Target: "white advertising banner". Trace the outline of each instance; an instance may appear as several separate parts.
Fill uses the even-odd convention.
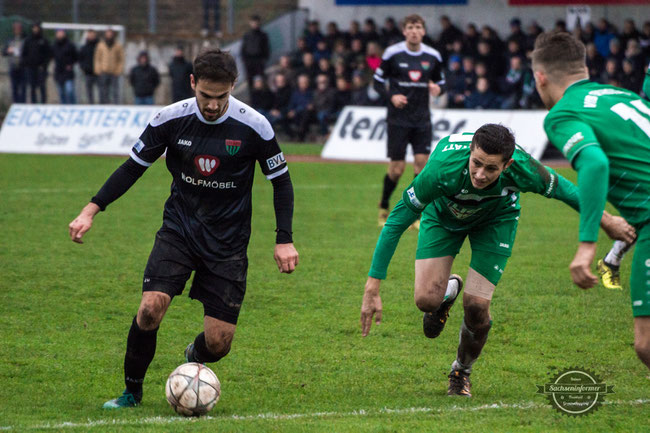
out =
[[[157,106],[74,105],[45,105],[13,104],[10,109],[3,123],[0,132],[0,152],[11,153],[74,154],[98,154],[127,155],[151,119],[163,107]]]
[[[431,110],[432,142],[434,146],[440,139],[453,133],[472,132],[487,123],[500,123],[510,128],[515,134],[516,142],[538,160],[547,146],[547,137],[543,129],[543,121],[547,112],[543,110],[455,110]],[[348,106],[341,112],[321,154],[322,158],[367,161],[388,161],[386,154],[386,108]],[[408,146],[407,161],[412,162],[413,158],[411,146]]]

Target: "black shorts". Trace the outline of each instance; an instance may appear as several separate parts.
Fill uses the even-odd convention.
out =
[[[203,304],[205,315],[230,323],[236,324],[245,293],[248,259],[238,257],[234,260],[212,261],[206,260],[191,251],[186,240],[175,231],[163,226],[156,235],[155,242],[145,269],[143,283],[143,291],[158,291],[163,292],[173,297],[182,293],[191,273],[195,271],[194,277],[189,295],[191,299],[199,300]]]
[[[387,123],[387,155],[391,161],[401,161],[405,160],[407,146],[410,142],[414,154],[429,154],[431,150],[432,132],[430,123],[425,126],[411,127],[391,124]]]

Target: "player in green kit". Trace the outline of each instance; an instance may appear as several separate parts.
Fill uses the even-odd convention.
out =
[[[404,192],[402,198],[390,214],[378,240],[364,293],[361,312],[362,336],[368,335],[374,314],[377,324],[381,321],[382,306],[379,294],[380,280],[386,278],[387,268],[402,233],[422,214],[415,265],[415,303],[423,313],[423,333],[430,338],[436,338],[443,329],[451,307],[463,287],[463,280],[457,275],[450,275],[452,264],[466,237],[471,241],[472,257],[463,295],[464,319],[461,329],[457,356],[452,365],[449,380],[448,395],[471,396],[469,374],[486,341],[492,323],[489,308],[494,290],[503,273],[513,247],[520,213],[519,192],[531,192],[563,201],[578,211],[579,205],[576,187],[553,170],[543,165],[515,145],[515,140],[510,130],[501,125],[486,124],[472,134],[454,134],[441,140],[435,148],[423,170]],[[624,220],[601,211],[603,227],[609,235],[619,238],[621,230],[634,231]]]
[[[650,100],[650,64],[649,64],[646,70],[646,74],[642,88],[643,92],[648,100],[649,98]]]
[[[537,90],[549,111],[544,124],[549,140],[562,151],[577,172],[581,214],[580,218],[579,247],[570,268],[573,282],[584,289],[594,286],[598,279],[590,272],[596,251],[599,218],[608,199],[628,222],[635,227],[637,236],[631,272],[630,287],[635,333],[635,350],[642,362],[650,369],[650,103],[631,91],[607,85],[590,82],[585,64],[585,48],[582,43],[567,33],[549,32],[538,36],[532,58]]]

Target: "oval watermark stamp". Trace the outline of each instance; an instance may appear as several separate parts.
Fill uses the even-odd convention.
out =
[[[596,374],[586,369],[576,367],[572,367],[561,371],[552,378],[550,382],[543,385],[537,385],[537,394],[541,394],[546,395],[551,405],[560,413],[571,416],[580,416],[589,414],[596,410],[603,403],[605,394],[613,394],[613,385],[608,385],[600,380]]]

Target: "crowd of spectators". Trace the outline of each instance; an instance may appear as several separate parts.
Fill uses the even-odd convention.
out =
[[[245,67],[251,104],[289,136],[304,140],[312,125],[316,125],[318,135],[326,135],[331,124],[346,105],[384,106],[385,102],[372,87],[372,75],[381,63],[381,57],[385,47],[404,40],[400,26],[393,18],[387,18],[380,28],[372,18],[351,21],[347,30],[341,30],[335,22],[329,22],[323,30],[319,21],[310,21],[304,33],[297,41],[295,50],[280,57],[278,63],[268,68],[266,64],[270,54],[268,35],[261,30],[259,16],[251,16],[249,30],[244,36],[240,55]],[[530,55],[536,38],[544,29],[533,20],[524,30],[520,19],[512,18],[508,34],[500,34],[487,24],[480,28],[471,23],[461,30],[446,16],[441,16],[439,34],[425,36],[424,43],[437,49],[442,54],[446,79],[446,92],[431,103],[438,108],[498,109],[542,108],[530,66]],[[112,29],[100,36],[93,30],[87,32],[82,46],[76,47],[64,30],[58,30],[52,43],[45,37],[39,23],[34,23],[26,35],[20,22],[14,22],[13,37],[3,46],[3,55],[8,58],[13,102],[46,103],[46,79],[50,62],[55,63],[52,69],[61,104],[76,103],[75,86],[75,64],[82,71],[88,103],[120,104],[119,79],[125,72],[125,52]],[[577,24],[571,32],[586,44],[590,79],[641,92],[644,69],[650,59],[650,20],[639,29],[632,18],[624,21],[621,30],[603,18],[594,23]],[[149,61],[149,54],[145,50],[138,55],[137,64],[126,75],[137,104],[152,104],[154,93],[160,82],[160,73]],[[173,102],[193,96],[189,78],[193,67],[179,47],[169,65]],[[565,21],[558,20],[553,28],[566,31]],[[204,7],[213,7],[217,0],[204,0]]]
[[[106,30],[100,38],[95,30],[87,30],[82,46],[78,47],[70,40],[65,30],[60,29],[55,32],[54,40],[50,42],[44,35],[40,23],[36,22],[31,27],[31,31],[26,36],[21,21],[15,21],[12,26],[13,35],[4,45],[2,52],[9,62],[9,72],[13,102],[24,103],[47,103],[47,78],[50,64],[53,63],[52,71],[61,104],[77,104],[75,65],[82,72],[87,101],[91,104],[122,104],[120,93],[120,77],[125,73],[125,50],[112,29]],[[154,93],[160,84],[160,73],[150,62],[148,51],[143,51],[138,54],[137,63],[129,72],[127,76],[136,104],[149,105],[154,103]],[[185,59],[182,47],[178,47],[169,65],[172,95],[174,102],[194,96],[190,85],[191,63]]]
[[[319,134],[327,134],[328,127],[345,105],[383,106],[386,102],[372,89],[372,75],[381,62],[381,55],[386,47],[403,40],[401,28],[393,18],[387,18],[380,29],[372,18],[367,18],[363,23],[353,20],[345,31],[338,28],[336,22],[328,22],[323,31],[318,21],[310,21],[304,33],[297,41],[297,49],[283,56],[269,70],[269,74],[256,76],[251,91],[251,104],[262,111],[274,125],[278,125],[287,135],[303,140],[311,124],[317,124]],[[495,109],[543,108],[536,90],[530,61],[535,39],[544,29],[533,20],[525,29],[518,18],[511,19],[509,34],[501,35],[487,24],[480,28],[470,23],[463,30],[453,24],[447,16],[441,16],[440,21],[441,32],[437,36],[427,35],[423,42],[440,51],[445,66],[446,92],[432,103],[440,108]],[[587,46],[587,62],[592,80],[625,88],[638,93],[641,89],[645,67],[650,59],[650,21],[645,22],[640,30],[632,19],[626,19],[621,30],[603,18],[594,23],[577,24],[573,32]],[[567,31],[565,21],[557,20],[554,29]]]

